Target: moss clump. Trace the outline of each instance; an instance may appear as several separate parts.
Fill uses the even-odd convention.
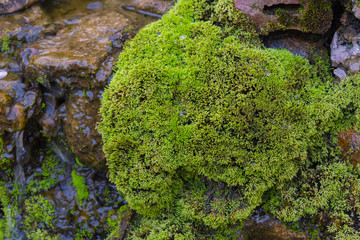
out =
[[[9,46],[10,44],[10,39],[7,33],[3,36],[3,37],[1,41],[1,52],[5,52],[11,49],[10,48]]]
[[[89,195],[88,188],[87,190],[87,185],[85,184],[85,180],[83,176],[77,174],[75,169],[71,172],[73,184],[77,191],[77,200],[80,206],[81,205],[85,202],[84,201],[88,199]]]
[[[331,21],[333,17],[332,5],[332,1],[330,0],[308,0],[306,4],[307,4],[307,6],[306,10],[300,20],[300,23],[303,29],[303,31],[307,32],[320,33],[325,33],[329,28],[331,24]]]
[[[132,208],[148,217],[159,217],[168,212],[197,227],[226,232],[232,224],[237,224],[251,215],[252,211],[261,204],[266,193],[274,188],[280,189],[296,176],[301,169],[326,161],[336,155],[336,122],[342,115],[339,104],[330,100],[331,78],[321,78],[322,74],[317,74],[317,68],[304,59],[284,50],[265,49],[255,45],[257,39],[246,34],[242,25],[236,28],[231,22],[232,16],[227,9],[232,9],[229,1],[214,1],[211,6],[200,11],[203,1],[181,0],[162,20],[147,26],[129,43],[120,57],[113,80],[103,96],[101,112],[102,120],[99,128],[104,141],[104,149],[110,170],[110,177]]]

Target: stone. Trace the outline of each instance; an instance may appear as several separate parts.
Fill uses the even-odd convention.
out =
[[[347,75],[344,69],[342,68],[335,68],[333,72],[335,76],[336,76],[341,80],[346,78],[347,76]]]
[[[360,27],[356,24],[346,26],[342,26],[338,28],[333,37],[332,42],[330,46],[331,52],[330,51],[331,56],[332,66],[337,68],[341,68],[346,74],[347,72],[351,73],[355,73],[359,72],[360,68]],[[340,73],[338,69],[336,73]]]
[[[11,73],[4,79],[0,81],[0,129],[4,129],[5,131],[12,132],[18,131],[24,129],[27,123],[30,118],[38,113],[36,106],[40,103],[40,98],[38,98],[39,94],[36,88],[27,90],[27,88],[25,84],[21,82],[21,77]]]
[[[280,49],[287,49],[295,55],[301,56],[311,60],[316,56],[323,55],[327,54],[327,50],[320,41],[305,40],[300,37],[285,33],[281,34],[275,34],[264,39],[264,43],[266,47]]]
[[[4,78],[8,75],[7,71],[4,70],[0,70],[0,80]]]
[[[360,163],[360,134],[355,131],[351,129],[348,130],[340,131],[338,137],[338,144],[339,146],[344,160],[348,161],[354,166]]]
[[[173,1],[153,0],[135,0],[130,3],[130,7],[131,7],[142,10],[148,11],[154,13],[161,14],[165,14],[168,10],[169,12],[170,8],[174,5]]]
[[[66,104],[66,116],[64,119],[64,130],[68,144],[73,147],[74,152],[78,157],[80,162],[85,165],[96,169],[99,171],[106,172],[106,163],[104,154],[102,150],[102,140],[100,135],[96,129],[97,124],[100,120],[100,116],[98,112],[100,104],[100,99],[102,91],[86,90],[75,90],[70,95]]]
[[[0,1],[0,14],[7,14],[15,12],[27,7],[34,3],[38,2],[40,0],[2,0],[4,1]]]
[[[243,239],[269,240],[299,240],[303,239],[306,240],[311,239],[307,233],[296,232],[287,228],[278,220],[274,217],[265,213],[262,209],[257,209],[254,213],[251,218],[246,221],[243,232]]]
[[[245,13],[255,24],[262,34],[267,34],[270,32],[281,30],[289,30],[289,29],[320,34],[326,33],[330,28],[333,15],[331,7],[331,0],[317,1],[312,2],[308,0],[304,1],[300,0],[235,0],[235,8]]]
[[[63,87],[74,87],[76,86],[85,88],[92,87],[99,87],[95,81],[91,81],[97,73],[112,50],[113,41],[118,41],[110,37],[117,35],[121,39],[124,37],[122,33],[131,23],[129,19],[123,15],[115,11],[110,11],[105,14],[102,12],[97,12],[80,18],[78,23],[72,24],[61,30],[54,36],[47,38],[32,44],[21,52],[22,62],[26,77],[29,79],[34,79],[39,76],[46,76],[47,79],[57,79],[59,85]],[[73,81],[69,82],[60,78],[65,76],[72,77]]]
[[[16,40],[22,42],[32,42],[39,38],[40,38],[44,35],[46,31],[46,27],[49,22],[49,20],[47,16],[40,7],[41,6],[34,5],[24,11],[20,13],[10,15],[0,16],[0,40],[6,35],[12,40]]]
[[[88,4],[86,8],[86,9],[91,10],[95,10],[100,8],[104,6],[103,5],[101,2],[95,2]]]

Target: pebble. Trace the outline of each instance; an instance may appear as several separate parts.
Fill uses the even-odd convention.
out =
[[[88,4],[86,8],[86,9],[91,10],[95,10],[100,8],[104,6],[103,5],[101,2],[95,2]]]
[[[1,79],[5,78],[8,74],[7,71],[3,70],[0,70],[0,79]]]

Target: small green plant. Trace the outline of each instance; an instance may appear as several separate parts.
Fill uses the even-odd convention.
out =
[[[77,174],[75,169],[74,169],[71,174],[72,176],[73,184],[77,191],[77,200],[80,205],[82,205],[84,201],[88,199],[89,195],[88,188],[87,190],[87,185],[85,184],[85,180],[83,176]]]
[[[2,42],[1,51],[4,52],[9,51],[10,49],[10,39],[7,33],[8,32],[6,32],[2,39],[1,44]]]
[[[33,194],[42,191],[46,191],[48,190],[55,185],[58,181],[58,176],[63,173],[62,172],[63,170],[61,166],[60,167],[60,162],[51,151],[47,151],[46,156],[42,159],[41,163],[42,161],[41,171],[34,173],[32,180],[31,178],[27,187],[28,192],[33,193]]]

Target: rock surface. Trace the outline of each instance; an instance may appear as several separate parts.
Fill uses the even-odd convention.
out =
[[[360,134],[353,130],[345,130],[340,132],[339,131],[338,143],[344,159],[350,162],[354,166],[360,163]]]
[[[38,89],[34,88],[28,89],[26,85],[22,81],[22,76],[18,71],[17,73],[18,67],[15,62],[9,59],[3,58],[0,64],[5,69],[8,74],[0,80],[0,129],[10,132],[18,131],[24,129],[29,119],[33,116],[38,112],[37,108],[40,102]]]
[[[0,14],[7,14],[15,12],[27,7],[34,3],[40,1],[38,0],[4,0],[0,2]]]
[[[265,214],[263,210],[256,210],[251,218],[246,223],[244,228],[245,230],[244,239],[269,240],[298,240],[305,239],[303,240],[311,239],[306,233],[296,232],[285,227],[281,222],[270,215]]]
[[[341,26],[335,33],[332,40],[331,47],[331,59],[333,67],[339,67],[347,72],[354,73],[358,72],[360,69],[360,27],[356,24],[352,24],[347,26]]]
[[[100,101],[102,91],[78,90],[69,94],[68,99],[69,99],[66,103],[66,116],[64,120],[64,129],[69,146],[74,146],[74,152],[79,158],[81,163],[85,165],[96,169],[103,172],[106,172],[105,157],[102,148],[102,140],[100,135],[96,129],[97,122],[101,121],[98,112]]]
[[[263,0],[265,1],[257,0],[235,0],[235,8],[243,12],[252,20],[253,20],[259,30],[264,34],[275,31],[282,30],[287,30],[292,29],[307,32],[322,34],[327,32],[331,26],[332,16],[331,1],[329,0],[314,2],[310,1],[292,0]]]

